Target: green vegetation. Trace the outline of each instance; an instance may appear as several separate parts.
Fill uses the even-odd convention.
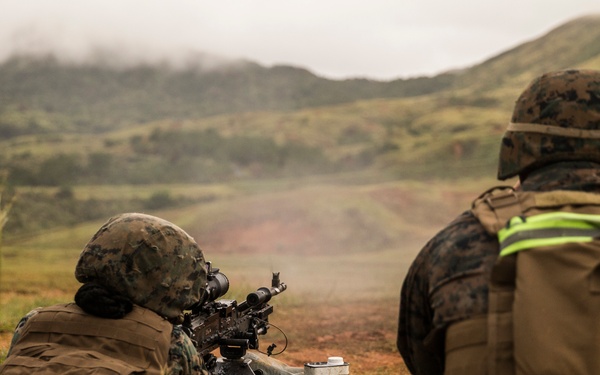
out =
[[[129,147],[125,150],[126,154],[120,157],[118,150],[112,155],[110,146],[92,152],[79,151],[50,153],[46,156],[35,157],[30,153],[26,155],[20,154],[5,165],[10,170],[11,182],[15,185],[40,186],[51,186],[92,184],[96,183],[108,184],[189,183],[209,183],[229,180],[238,176],[248,175],[254,177],[325,173],[332,171],[335,165],[325,157],[320,149],[299,143],[282,145],[277,145],[272,138],[257,136],[238,136],[222,137],[215,129],[201,130],[164,130],[156,128],[146,136],[132,136],[129,140]]]
[[[178,71],[165,66],[140,66],[120,69],[100,64],[65,65],[52,58],[15,57],[0,65],[0,168],[9,172],[9,188],[25,196],[18,203],[6,230],[8,237],[108,216],[118,210],[140,211],[184,207],[196,202],[195,197],[180,197],[168,187],[183,184],[217,185],[222,184],[284,184],[291,179],[365,182],[416,179],[494,178],[499,140],[510,115],[510,107],[524,85],[542,70],[576,67],[600,68],[599,17],[585,17],[564,25],[542,37],[501,54],[470,69],[435,76],[385,82],[361,80],[333,81],[314,76],[305,70],[288,67],[263,68],[255,64],[243,63],[208,72],[193,68]],[[123,186],[133,191],[160,184],[147,195],[83,198],[77,196],[82,187]],[[47,188],[32,192],[31,187]]]
[[[433,92],[448,86],[453,77],[443,76],[436,78],[398,80],[390,83],[365,80],[333,81],[318,77],[303,69],[282,66],[267,68],[248,62],[241,62],[211,70],[191,66],[182,71],[165,66],[142,65],[126,68],[108,67],[101,62],[82,65],[61,64],[54,56],[34,59],[17,55],[0,65],[0,131],[2,137],[53,132],[102,132],[136,123],[143,123],[158,119],[175,119],[198,118],[227,113],[239,113],[264,110],[289,111],[303,108],[343,103],[368,98],[408,96]]]
[[[165,67],[142,66],[123,70],[98,65],[65,66],[52,59],[39,60],[23,57],[11,59],[0,66],[0,128],[5,149],[1,163],[10,167],[13,178],[17,184],[57,185],[58,180],[81,184],[95,179],[111,183],[149,183],[151,179],[164,178],[188,179],[196,182],[221,181],[240,175],[258,177],[246,168],[261,169],[262,176],[276,176],[298,167],[306,173],[325,173],[342,168],[374,168],[390,159],[403,166],[412,165],[411,155],[422,161],[421,154],[435,150],[429,159],[470,159],[472,154],[460,152],[465,138],[497,137],[503,128],[515,97],[526,82],[543,71],[571,67],[598,67],[598,18],[590,17],[573,21],[536,40],[504,53],[470,69],[450,74],[389,82],[373,82],[364,80],[332,81],[319,78],[299,69],[281,67],[266,69],[250,64],[212,72],[175,71]],[[164,171],[197,170],[193,177],[182,172],[169,178]],[[471,151],[488,150],[487,145],[470,141]],[[56,164],[72,166],[44,174],[45,168],[56,168]],[[224,97],[205,95],[205,91],[223,93]],[[320,160],[306,158],[314,153]],[[382,86],[380,90],[370,89],[372,85]]]
[[[97,220],[103,220],[120,212],[153,212],[167,208],[175,209],[203,202],[210,202],[215,200],[226,199],[236,193],[233,188],[221,185],[166,185],[155,184],[146,186],[134,185],[101,185],[46,187],[18,187],[19,197],[14,203],[14,208],[6,225],[5,238],[9,242],[34,235],[48,229],[67,227],[83,222]]]

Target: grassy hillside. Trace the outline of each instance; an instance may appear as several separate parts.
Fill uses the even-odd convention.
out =
[[[542,71],[570,67],[600,68],[600,18],[592,16],[574,20],[540,37],[468,69],[435,77],[377,83],[363,80],[329,81],[301,69],[286,67],[266,69],[250,62],[209,72],[196,69],[174,70],[164,66],[141,66],[118,69],[104,65],[66,66],[51,58],[39,60],[17,57],[0,66],[0,169],[8,173],[11,192],[20,193],[6,234],[17,236],[24,232],[100,218],[120,207],[138,210],[185,206],[203,201],[202,197],[179,196],[166,187],[179,184],[228,185],[266,181],[335,181],[357,184],[403,180],[454,179],[463,177],[490,179],[494,177],[499,139],[509,118],[512,104],[526,83]],[[77,192],[97,186],[119,186],[135,190],[158,185],[149,195],[129,199],[122,196],[111,200],[81,199]],[[49,188],[33,192],[25,187]]]
[[[16,57],[0,65],[0,168],[10,170],[14,182],[21,185],[42,185],[110,183],[216,182],[241,177],[276,177],[395,167],[407,178],[439,173],[480,175],[494,163],[496,155],[489,150],[501,133],[510,114],[512,103],[528,81],[544,71],[572,67],[600,68],[600,16],[590,16],[574,20],[537,39],[516,47],[469,69],[437,76],[387,82],[360,80],[333,81],[317,77],[305,70],[281,66],[268,69],[246,62],[209,71],[194,68],[175,70],[165,66],[139,66],[119,69],[104,65],[65,65],[50,57],[43,59]]]
[[[198,118],[220,114],[270,110],[290,111],[302,108],[336,104],[367,98],[411,96],[438,91],[452,83],[452,77],[443,75],[432,78],[418,78],[385,82],[357,79],[337,81],[321,78],[303,69],[286,66],[267,68],[248,62],[233,63],[208,70],[195,66],[177,69],[164,65],[143,65],[121,68],[93,62],[78,65],[62,63],[52,56],[40,57],[16,56],[0,64],[0,133],[7,137],[25,134],[53,133],[57,132],[96,133],[154,120]]]
[[[180,184],[227,185],[267,181],[324,181],[359,184],[400,180],[467,177],[489,179],[495,177],[498,143],[515,100],[525,84],[542,70],[570,67],[600,68],[600,17],[585,17],[565,24],[537,40],[531,41],[464,71],[435,77],[392,82],[330,81],[316,77],[304,70],[286,67],[267,69],[248,63],[214,72],[176,71],[158,66],[140,66],[120,70],[107,66],[67,66],[52,60],[11,59],[0,66],[0,168],[8,173],[12,191],[20,194],[7,227],[7,236],[104,217],[121,208],[140,211],[165,207],[183,207],[212,198],[180,195],[168,187]],[[111,185],[150,193],[133,198],[126,194],[112,199],[79,197],[80,191]],[[27,186],[55,188],[31,190]]]
[[[523,87],[534,77],[548,71],[572,68],[584,68],[599,69],[598,65],[600,53],[600,15],[591,15],[570,21],[552,30],[541,37],[506,51],[480,64],[462,72],[454,87],[459,88],[468,88],[474,92],[491,90],[495,91],[500,87]]]

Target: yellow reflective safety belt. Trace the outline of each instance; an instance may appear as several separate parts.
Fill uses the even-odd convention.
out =
[[[535,247],[559,245],[572,242],[591,242],[596,238],[600,238],[600,215],[585,214],[581,214],[569,212],[553,212],[527,217],[518,216],[512,218],[505,227],[498,232],[498,236],[500,244],[500,256],[504,256]]]

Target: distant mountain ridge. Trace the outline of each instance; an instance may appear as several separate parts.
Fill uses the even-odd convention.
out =
[[[319,77],[307,70],[288,66],[264,67],[254,63],[246,62],[207,71],[193,68],[175,70],[162,65],[140,65],[119,69],[109,64],[64,64],[52,56],[40,57],[15,56],[0,65],[0,136],[5,137],[17,134],[43,132],[103,132],[132,124],[170,118],[175,119],[197,118],[225,114],[259,111],[292,111],[304,108],[328,106],[378,98],[405,98],[473,87],[485,90],[508,84],[522,84],[543,71],[596,64],[600,58],[600,15],[577,18],[553,30],[542,37],[511,49],[470,68],[429,77],[417,77],[386,82],[363,79],[331,80]],[[44,115],[51,119],[47,124],[30,124],[28,128],[20,128],[6,120],[17,113],[28,113],[37,116]]]
[[[109,64],[63,64],[56,58],[15,57],[0,64],[0,172],[20,195],[7,230],[17,234],[105,217],[119,210],[143,211],[182,207],[214,201],[220,207],[220,194],[213,193],[213,185],[227,197],[228,186],[248,183],[242,192],[277,190],[310,183],[341,186],[382,185],[384,201],[405,208],[411,199],[404,190],[388,198],[386,182],[414,180],[427,186],[433,180],[458,180],[459,191],[473,180],[494,179],[499,144],[515,100],[527,82],[544,71],[569,68],[600,69],[600,16],[589,16],[566,23],[543,36],[506,51],[475,66],[434,76],[382,82],[360,79],[337,81],[321,78],[304,69],[285,66],[267,68],[248,62],[215,70],[171,69],[162,65],[141,65],[118,68]],[[360,211],[343,207],[341,215],[357,226],[353,233],[387,224],[388,220],[372,222],[373,215],[355,215]],[[180,195],[177,191],[206,186],[207,194]],[[437,199],[423,191],[428,201]],[[250,222],[239,221],[240,229]],[[275,215],[281,205],[273,204]],[[318,188],[312,197],[322,196]],[[382,245],[388,236],[382,232]]]
[[[382,82],[360,79],[337,81],[321,78],[304,69],[285,66],[266,68],[254,63],[248,63],[207,71],[193,69],[175,70],[162,66],[140,65],[123,69],[102,65],[72,65],[61,63],[52,56],[34,58],[21,56],[12,58],[0,65],[0,111],[12,110],[45,112],[51,116],[61,114],[69,117],[74,122],[53,130],[93,132],[104,131],[131,124],[169,118],[199,118],[221,114],[260,111],[290,111],[308,107],[325,106],[367,99],[387,97],[401,97],[425,94],[444,89],[452,83],[453,77],[447,74],[432,78],[423,77],[389,82]],[[0,136],[2,122],[0,117]]]

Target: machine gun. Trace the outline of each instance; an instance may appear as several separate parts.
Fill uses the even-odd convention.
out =
[[[267,303],[271,298],[287,289],[287,285],[279,280],[279,273],[273,273],[271,287],[262,287],[247,295],[246,300],[238,304],[236,300],[218,299],[226,294],[229,288],[229,279],[216,268],[212,268],[211,263],[207,262],[208,269],[207,282],[203,300],[193,306],[190,312],[185,314],[182,326],[194,343],[199,354],[204,360],[206,366],[212,374],[255,374],[244,359],[247,349],[259,349],[259,343],[258,336],[266,334],[270,326],[267,318],[273,311],[273,307]],[[211,352],[220,347],[221,358],[217,360]],[[270,345],[266,354],[271,355],[275,345]]]

